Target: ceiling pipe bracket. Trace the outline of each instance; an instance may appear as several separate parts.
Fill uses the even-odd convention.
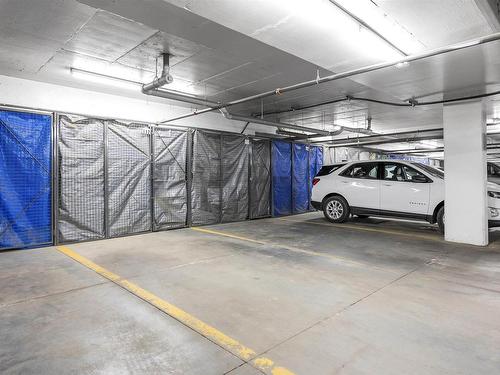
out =
[[[173,78],[170,74],[170,54],[164,52],[160,57],[161,61],[162,69],[160,77],[155,78],[151,83],[145,84],[142,87],[142,92],[146,94],[151,91],[159,88],[165,85],[173,82]]]

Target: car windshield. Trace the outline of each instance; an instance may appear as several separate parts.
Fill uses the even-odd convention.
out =
[[[421,163],[414,162],[412,164],[418,167],[435,177],[442,179],[444,179],[444,172],[438,169],[428,165]]]
[[[340,168],[346,164],[336,164],[334,165],[329,165],[323,166],[317,174],[316,176],[325,176],[330,174],[334,171]]]

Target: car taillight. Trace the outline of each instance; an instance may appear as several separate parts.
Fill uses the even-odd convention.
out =
[[[318,178],[314,178],[312,182],[313,186],[314,186],[321,180]]]

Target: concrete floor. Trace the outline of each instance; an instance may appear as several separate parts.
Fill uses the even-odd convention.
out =
[[[242,237],[238,238],[186,229],[70,245],[72,250],[184,310],[296,374],[499,374],[500,368],[500,233],[491,233],[493,244],[482,248],[445,243],[432,226],[375,219],[358,220],[344,225],[330,225],[318,212],[290,217],[218,225],[202,228]],[[217,374],[250,375],[262,372],[168,315],[53,248],[0,252],[0,374]]]

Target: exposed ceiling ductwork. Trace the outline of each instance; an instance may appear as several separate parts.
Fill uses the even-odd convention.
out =
[[[205,106],[210,108],[215,107],[219,107],[221,103],[217,103],[181,93],[165,90],[160,90],[163,86],[173,82],[173,78],[170,74],[169,58],[169,54],[165,53],[160,56],[159,60],[161,65],[161,75],[149,83],[142,86],[142,92],[147,95],[161,97],[167,99],[179,101],[192,104]],[[251,123],[283,129],[290,129],[307,132],[312,134],[304,134],[302,138],[306,138],[310,135],[315,136],[336,136],[346,131],[365,134],[374,134],[370,129],[345,127],[341,126],[337,131],[329,131],[301,126],[292,124],[270,121],[262,119],[229,113],[225,107],[220,107],[220,111],[226,119]],[[299,135],[300,133],[295,133]]]
[[[280,95],[297,90],[362,74],[372,72],[401,64],[404,64],[419,60],[469,48],[475,46],[500,40],[500,31],[487,36],[452,45],[439,48],[419,54],[412,55],[393,61],[376,64],[348,71],[310,80],[264,92],[239,99],[230,101],[216,106],[207,108],[174,118],[163,121],[163,123],[168,123],[174,121],[233,106],[277,95]],[[409,103],[401,103],[406,106],[416,106],[418,103],[414,101]],[[433,102],[425,104],[437,104],[440,102]],[[460,98],[456,100],[464,100],[467,98]],[[454,101],[454,99],[447,101]]]

